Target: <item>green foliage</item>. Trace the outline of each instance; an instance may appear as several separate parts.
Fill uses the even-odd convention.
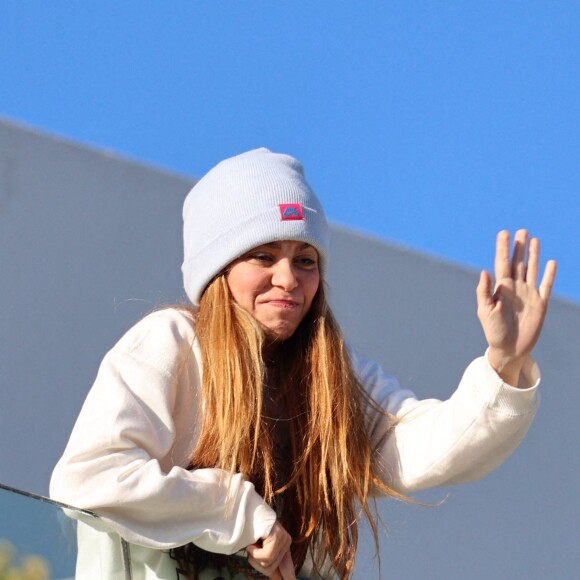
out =
[[[43,558],[33,555],[29,555],[21,557],[18,562],[14,562],[14,547],[8,542],[0,540],[0,580],[49,580],[50,569],[48,564]]]

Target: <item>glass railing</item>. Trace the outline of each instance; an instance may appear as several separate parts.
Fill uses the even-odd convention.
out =
[[[158,576],[145,566],[137,546],[131,546],[93,513],[56,502],[41,496],[0,484],[0,580],[140,580]],[[369,568],[373,563],[372,556],[361,558],[367,565],[357,571],[355,578],[379,578],[377,570]],[[164,573],[163,577],[186,578],[173,561],[170,567],[173,573]]]
[[[71,580],[77,577],[76,571],[78,551],[77,546],[77,522],[82,521],[92,526],[99,526],[99,519],[95,514],[58,503],[43,497],[0,484],[0,580]],[[131,570],[124,557],[114,575],[115,580],[126,580],[131,578]],[[116,536],[121,553],[125,552],[125,542],[118,536],[111,533],[112,537]],[[108,576],[100,576],[95,568],[94,578],[108,578]],[[95,567],[99,566],[98,553],[93,561]]]

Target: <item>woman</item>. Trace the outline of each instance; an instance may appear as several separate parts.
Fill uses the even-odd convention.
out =
[[[537,408],[538,370],[529,355],[540,333],[556,271],[555,263],[549,261],[538,289],[539,244],[522,230],[516,233],[512,260],[508,232],[498,234],[495,265],[496,285],[492,295],[490,275],[483,271],[477,290],[478,314],[490,347],[485,356],[470,363],[455,394],[447,401],[419,401],[377,366],[356,356],[346,347],[326,301],[323,281],[328,259],[328,227],[320,203],[306,181],[302,166],[294,158],[260,149],[221,162],[193,187],[184,204],[184,286],[193,307],[166,308],[144,318],[106,355],[51,482],[52,498],[98,512],[109,526],[129,542],[135,578],[263,576],[287,580],[297,577],[347,578],[353,570],[359,515],[367,515],[377,539],[370,498],[379,495],[402,497],[417,490],[477,479],[497,467],[520,444]],[[113,578],[122,555],[112,532],[79,523],[78,577]]]

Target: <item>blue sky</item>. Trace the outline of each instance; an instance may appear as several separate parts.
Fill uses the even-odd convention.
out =
[[[560,269],[555,293],[575,301],[580,301],[580,253],[577,234],[580,215],[580,3],[569,1],[351,1],[156,1],[18,1],[0,6],[0,116],[190,176],[199,176],[222,158],[260,145],[290,153],[301,159],[332,220],[397,243],[478,268],[490,266],[496,230],[527,227],[542,239],[545,258],[558,258]]]

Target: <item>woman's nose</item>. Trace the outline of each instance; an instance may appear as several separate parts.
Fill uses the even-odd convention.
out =
[[[295,289],[298,285],[298,280],[291,262],[286,259],[281,259],[276,262],[273,267],[272,281],[272,285],[282,288],[284,291],[289,292]]]

